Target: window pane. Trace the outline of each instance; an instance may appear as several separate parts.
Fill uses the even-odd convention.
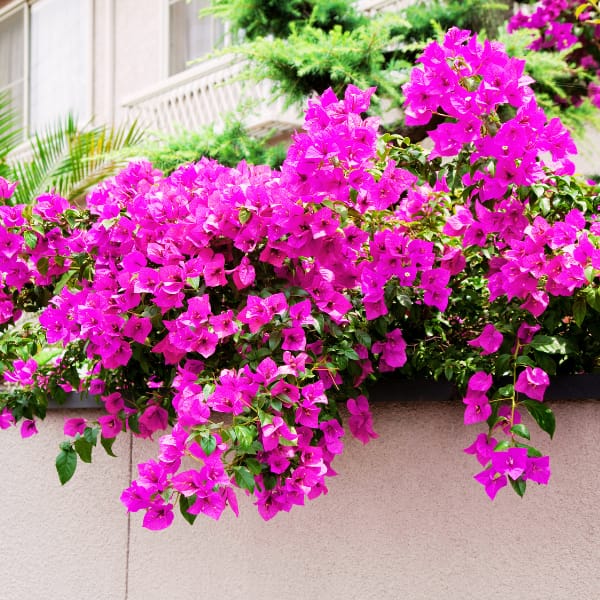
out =
[[[88,50],[89,15],[88,2],[80,0],[41,0],[31,5],[30,36],[30,123],[32,131],[39,131],[45,127],[56,122],[70,112],[79,118],[87,118],[89,69]]]
[[[225,33],[224,23],[220,20],[210,17],[197,18],[199,10],[210,6],[210,0],[193,0],[189,3],[182,0],[176,0],[170,4],[169,13],[169,39],[170,43],[169,66],[169,74],[171,75],[186,69],[190,60],[201,57],[216,48],[222,46]]]
[[[8,92],[11,98],[12,104],[21,124],[23,124],[24,80],[24,8],[0,21],[0,93]]]

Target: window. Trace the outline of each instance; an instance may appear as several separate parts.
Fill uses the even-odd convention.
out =
[[[39,0],[32,2],[12,2],[4,12],[0,12],[0,91],[5,90],[10,93],[14,108],[20,116],[24,130],[33,133],[55,123],[69,112],[81,119],[89,118],[90,40],[90,3],[85,0]]]
[[[210,6],[210,0],[169,0],[169,75],[173,75],[188,68],[190,61],[200,57],[223,45],[226,33],[225,25],[222,21],[211,16],[198,17],[199,10]]]
[[[25,97],[25,38],[24,34],[25,26],[25,10],[23,6],[8,13],[0,22],[0,93],[8,94],[13,108],[19,119],[21,126],[25,126],[25,113],[24,109]]]

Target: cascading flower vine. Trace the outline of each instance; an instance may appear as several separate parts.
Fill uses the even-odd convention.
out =
[[[485,469],[474,477],[492,498],[508,481],[521,496],[528,482],[548,483],[549,459],[527,443],[531,435],[520,414],[525,410],[552,436],[555,418],[542,401],[558,355],[576,371],[597,349],[587,331],[586,306],[597,309],[598,225],[595,220],[597,188],[572,176],[574,144],[559,120],[548,120],[535,101],[521,61],[509,58],[498,43],[480,43],[469,32],[453,29],[441,43],[430,44],[405,87],[407,123],[427,124],[435,113],[446,120],[430,133],[435,146],[429,155],[406,140],[379,136],[377,119],[365,116],[373,91],[349,86],[342,100],[329,91],[309,102],[303,131],[295,135],[281,170],[244,164],[232,169],[206,159],[182,167],[166,178],[146,162],[133,163],[89,194],[84,211],[49,193],[31,207],[5,205],[0,211],[2,284],[0,310],[4,323],[16,321],[22,310],[41,309],[38,321],[8,331],[0,341],[9,388],[1,397],[0,428],[22,421],[22,436],[34,434],[36,418],[44,418],[48,397],[63,398],[71,390],[98,396],[106,413],[96,420],[68,419],[56,469],[63,484],[73,475],[78,457],[88,463],[98,440],[110,454],[115,437],[126,430],[150,439],[161,430],[156,457],[139,465],[137,477],[120,497],[129,511],[144,511],[143,525],[154,530],[170,526],[175,504],[190,523],[201,513],[217,520],[228,506],[237,514],[236,489],[251,495],[264,520],[325,493],[335,459],[344,450],[344,413],[350,433],[364,444],[376,438],[367,387],[381,375],[392,371],[452,379],[464,393],[465,424],[487,422],[488,428],[468,449]],[[582,338],[576,351],[568,342]]]

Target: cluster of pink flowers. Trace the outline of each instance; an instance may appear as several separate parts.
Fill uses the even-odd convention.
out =
[[[590,80],[587,86],[587,94],[593,104],[600,109],[600,46],[598,42],[600,35],[599,13],[592,4],[586,4],[580,0],[541,0],[530,15],[521,10],[513,16],[509,23],[509,32],[524,28],[536,30],[539,34],[528,47],[533,50],[540,51],[548,50],[559,52],[573,48],[567,58],[570,63],[587,71],[590,75]],[[581,97],[575,93],[571,101],[575,104],[581,103]]]
[[[41,367],[32,359],[15,363],[3,377],[24,389],[58,387],[98,395],[107,413],[92,424],[79,417],[64,424],[76,452],[129,430],[146,438],[171,427],[159,440],[157,457],[138,465],[138,475],[121,497],[128,511],[144,511],[144,526],[154,530],[170,526],[176,501],[189,521],[201,513],[217,520],[228,505],[237,514],[236,488],[250,494],[265,520],[327,492],[326,478],[335,474],[332,461],[343,451],[345,431],[339,405],[345,402],[349,432],[364,444],[376,437],[365,386],[377,375],[404,367],[411,352],[404,328],[415,315],[452,313],[460,323],[460,292],[474,255],[477,277],[487,279],[489,304],[511,303],[522,322],[515,339],[515,358],[530,344],[551,296],[572,295],[587,284],[586,268],[600,269],[600,252],[593,243],[597,227],[577,208],[549,220],[531,213],[523,190],[535,184],[553,188],[553,177],[571,174],[572,139],[558,120],[548,120],[536,104],[521,62],[509,58],[498,43],[481,44],[467,32],[453,29],[441,44],[430,44],[405,88],[408,123],[423,124],[440,112],[449,119],[430,134],[435,144],[429,160],[442,156],[451,164],[466,163],[465,172],[454,171],[452,190],[444,172],[427,184],[414,164],[398,165],[391,143],[381,148],[377,119],[363,117],[374,91],[349,86],[342,100],[329,91],[309,102],[304,130],[295,136],[281,171],[243,163],[232,169],[206,159],[182,167],[166,178],[145,162],[133,163],[89,194],[86,211],[78,211],[53,193],[39,198],[31,213],[20,205],[0,208],[1,321],[7,322],[20,316],[14,297],[44,287],[52,297],[38,319],[48,343],[67,347],[65,356]],[[471,375],[465,398],[465,423],[490,422],[490,434],[481,434],[470,450],[487,469],[477,476],[491,497],[508,481],[548,482],[548,458],[518,442],[520,394],[540,402],[549,377],[534,364],[521,368],[511,395],[493,398],[494,378],[483,369]],[[510,340],[491,322],[467,333],[466,351],[485,358],[495,356]],[[25,416],[25,436],[35,427],[34,417],[8,403],[0,415],[2,429]],[[514,116],[501,119],[501,108],[512,107]],[[492,433],[503,430],[507,439],[497,443]]]

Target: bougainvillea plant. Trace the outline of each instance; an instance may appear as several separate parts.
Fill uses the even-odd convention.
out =
[[[72,391],[98,396],[106,414],[96,419],[68,418],[56,466],[63,484],[73,475],[78,458],[88,463],[98,440],[110,454],[115,437],[125,430],[157,441],[157,455],[138,466],[138,475],[120,497],[129,511],[144,511],[143,526],[158,530],[171,525],[175,505],[190,523],[201,513],[217,519],[228,506],[236,513],[239,489],[250,495],[265,520],[325,493],[336,455],[342,454],[346,430],[365,444],[376,437],[369,405],[369,384],[390,372],[452,380],[463,394],[465,424],[483,427],[468,451],[483,467],[475,477],[491,498],[508,483],[522,496],[528,483],[546,484],[550,476],[549,458],[532,446],[524,412],[552,437],[555,417],[543,400],[550,376],[559,371],[591,371],[598,360],[600,225],[595,219],[599,188],[574,176],[572,137],[557,119],[548,120],[537,104],[521,61],[508,57],[499,43],[479,41],[468,32],[455,29],[427,48],[405,88],[407,124],[427,124],[434,115],[445,118],[431,133],[434,148],[429,152],[393,136],[379,136],[377,119],[363,116],[374,91],[349,87],[341,100],[330,91],[308,102],[304,130],[295,135],[281,170],[243,164],[231,169],[206,159],[182,167],[166,178],[146,162],[133,163],[89,194],[86,209],[77,209],[55,194],[42,195],[31,207],[10,205],[12,186],[3,181],[0,193],[7,201],[0,209],[2,270],[1,319],[11,325],[26,311],[38,311],[38,317],[8,328],[0,341],[7,387],[2,393],[1,428],[19,423],[24,438],[34,433],[51,397],[60,402]]]
[[[529,47],[534,50],[564,53],[567,61],[573,68],[571,85],[572,89],[571,102],[576,105],[581,103],[583,98],[587,96],[595,107],[600,108],[600,10],[597,0],[590,0],[586,3],[579,0],[541,0],[529,14],[520,10],[509,22],[508,31],[514,31],[522,28],[534,30],[537,34]]]

